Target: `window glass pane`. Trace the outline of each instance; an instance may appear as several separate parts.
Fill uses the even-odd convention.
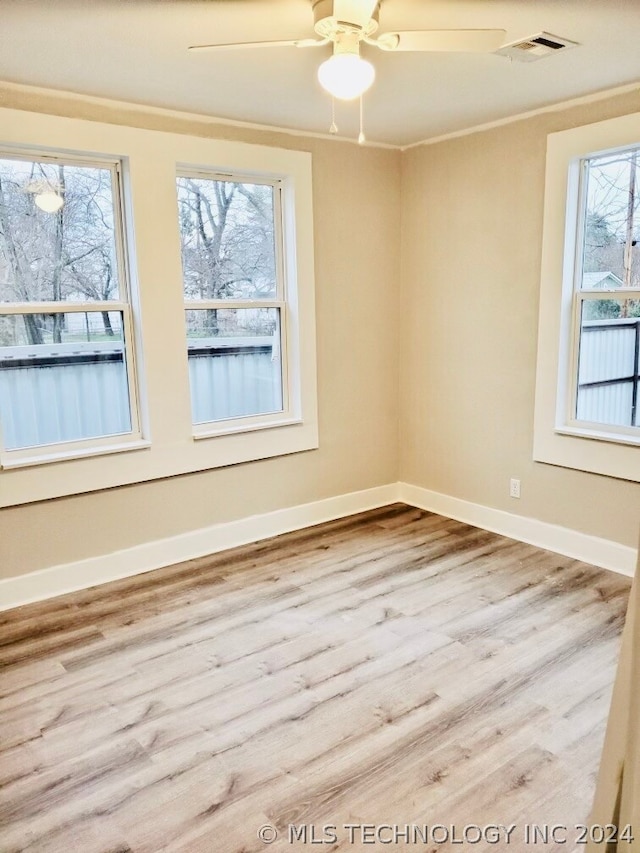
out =
[[[192,310],[186,311],[187,337],[193,423],[197,424],[239,417],[282,411],[282,376],[280,350],[280,310],[272,308],[241,308],[243,309]]]
[[[0,301],[9,302],[60,301],[86,302],[120,298],[115,245],[113,178],[111,169],[55,163],[6,159],[0,159]]]
[[[606,299],[584,301],[582,305],[582,316],[580,332],[578,386],[576,412],[577,419],[614,426],[636,426],[638,422],[638,392],[640,345],[640,300]]]
[[[273,186],[229,181],[186,177],[178,177],[177,182],[185,299],[272,299],[276,297],[276,259],[274,237],[274,191]]]
[[[105,312],[46,314],[0,315],[0,417],[5,448],[9,450],[128,433],[132,430],[124,341],[122,312]]]
[[[586,201],[582,279],[581,286],[585,289],[603,290],[622,287],[640,287],[640,248],[637,244],[640,233],[640,218],[638,211],[640,204],[640,158],[638,148],[592,158],[586,161]]]

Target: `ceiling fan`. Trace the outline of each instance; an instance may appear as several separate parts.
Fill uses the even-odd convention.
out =
[[[332,56],[323,62],[318,69],[318,78],[321,85],[334,99],[351,100],[360,97],[369,89],[375,78],[374,65],[360,55],[361,42],[389,52],[417,51],[422,52],[494,52],[502,43],[506,32],[501,29],[424,30],[387,32],[377,35],[381,0],[312,0],[314,28],[318,38],[304,38],[288,40],[193,45],[188,50],[222,50],[279,47],[293,47],[302,48],[321,47],[331,44],[333,48]]]

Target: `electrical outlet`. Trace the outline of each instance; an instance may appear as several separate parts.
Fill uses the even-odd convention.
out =
[[[511,498],[515,498],[519,499],[521,495],[520,494],[520,479],[515,478],[511,478],[510,481],[509,494]]]

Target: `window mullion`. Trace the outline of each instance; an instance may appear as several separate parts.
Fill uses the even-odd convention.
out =
[[[571,328],[571,339],[570,360],[569,369],[570,373],[568,387],[569,394],[567,400],[566,416],[567,422],[574,422],[577,416],[577,401],[579,382],[580,346],[580,338],[583,295],[580,291],[574,294],[573,306],[573,314]]]
[[[185,310],[213,310],[238,309],[282,308],[285,303],[281,300],[230,300],[185,300],[184,305]]]
[[[580,291],[581,298],[585,301],[600,301],[623,300],[631,299],[632,300],[640,300],[640,289],[636,288],[626,288],[622,290],[584,291]]]
[[[58,301],[56,302],[33,302],[11,303],[0,303],[0,315],[43,314],[47,315],[59,313],[100,313],[104,312],[115,313],[127,310],[130,306],[128,302],[121,302],[101,301],[81,303]]]
[[[138,385],[137,363],[135,356],[133,314],[130,304],[122,310],[124,347],[126,361],[125,365],[127,376],[129,401],[131,416],[131,425],[133,436],[141,436]]]
[[[285,227],[284,216],[283,195],[282,186],[278,186],[274,191],[274,245],[276,268],[277,295],[282,300],[287,299],[287,283],[285,259]]]

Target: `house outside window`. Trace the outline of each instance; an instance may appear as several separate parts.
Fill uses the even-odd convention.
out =
[[[3,463],[72,448],[93,447],[140,438],[130,309],[123,240],[120,170],[118,161],[88,163],[54,157],[0,156],[0,416]]]

